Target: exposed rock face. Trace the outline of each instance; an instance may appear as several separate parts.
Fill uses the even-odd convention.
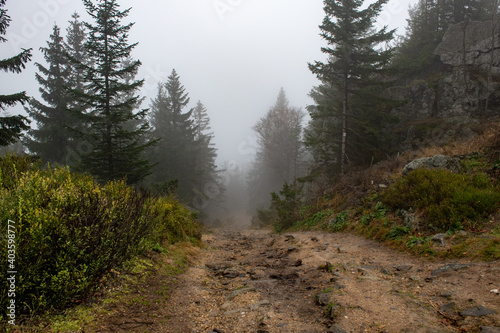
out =
[[[435,50],[435,54],[439,55],[443,63],[458,67],[466,65],[480,68],[486,71],[489,67],[492,55],[493,57],[493,75],[500,75],[500,26],[496,26],[494,46],[492,51],[492,21],[486,21],[482,22],[474,21],[469,22],[463,22],[450,26],[442,41]]]
[[[435,73],[432,79],[416,80],[406,86],[398,86],[388,89],[387,96],[395,100],[408,101],[404,105],[394,109],[393,114],[399,118],[402,122],[408,124],[406,128],[402,128],[401,135],[399,139],[400,147],[402,151],[426,144],[442,145],[458,139],[467,138],[474,135],[472,129],[478,116],[488,116],[497,114],[500,107],[500,25],[497,25],[492,45],[492,21],[482,22],[472,21],[467,23],[463,22],[450,27],[434,52],[446,66],[439,73]],[[488,75],[491,65],[492,80],[488,84]],[[484,108],[488,100],[488,109]]]
[[[403,175],[405,175],[409,172],[413,170],[421,168],[434,169],[439,168],[443,169],[447,169],[454,172],[459,172],[461,167],[460,162],[457,158],[450,157],[442,155],[437,155],[430,157],[420,158],[412,161],[404,167],[403,171]]]
[[[437,105],[438,109],[444,110],[446,116],[453,115],[465,115],[473,116],[483,110],[486,99],[495,100],[499,98],[498,92],[500,85],[496,79],[488,87],[487,78],[491,63],[491,74],[493,78],[500,76],[500,28],[498,24],[492,36],[492,21],[477,22],[476,20],[470,22],[463,22],[450,26],[442,41],[435,50],[435,54],[439,56],[443,63],[453,66],[453,72],[439,82],[437,93],[439,97]]]

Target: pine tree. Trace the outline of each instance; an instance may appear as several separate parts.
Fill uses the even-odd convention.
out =
[[[342,123],[341,138],[340,173],[344,173],[348,154],[348,148],[353,149],[349,142],[354,143],[352,139],[348,141],[348,135],[354,134],[366,142],[362,132],[355,131],[349,122],[356,119],[366,128],[367,124],[363,122],[367,115],[374,110],[362,109],[355,109],[352,101],[356,97],[366,100],[367,97],[376,97],[372,90],[382,82],[380,75],[392,56],[393,49],[387,47],[381,50],[381,45],[392,40],[394,31],[388,31],[386,26],[375,32],[373,26],[376,18],[380,13],[387,0],[379,0],[371,4],[365,9],[359,9],[363,4],[363,0],[324,0],[325,17],[321,26],[321,35],[326,41],[328,46],[322,48],[322,52],[329,56],[329,60],[325,63],[317,61],[309,65],[309,69],[323,82],[330,85],[340,92],[341,100],[341,115],[338,115]]]
[[[159,84],[157,97],[152,101],[150,121],[153,127],[153,137],[159,140],[157,146],[152,151],[151,160],[157,164],[153,172],[153,182],[158,184],[177,183],[177,196],[186,201],[190,201],[194,195],[193,190],[196,185],[196,155],[195,128],[191,117],[193,110],[184,111],[190,100],[188,94],[180,81],[180,78],[174,68],[166,83]]]
[[[44,104],[34,98],[30,100],[29,107],[24,108],[27,112],[37,123],[37,128],[29,131],[30,136],[27,140],[27,145],[30,151],[36,154],[45,162],[65,164],[70,139],[67,127],[70,122],[71,115],[68,110],[69,102],[69,96],[67,90],[66,83],[69,76],[69,63],[64,51],[63,38],[60,34],[60,28],[55,24],[52,33],[46,47],[42,47],[41,50],[48,65],[48,68],[39,63],[35,63],[38,69],[38,73],[36,73],[36,79],[40,86],[39,90],[42,98],[48,105]]]
[[[0,146],[5,146],[16,141],[20,136],[23,130],[29,129],[29,122],[27,118],[18,114],[17,116],[12,116],[0,117]],[[0,59],[0,69],[8,72],[19,73],[25,68],[25,64],[32,58],[31,49],[27,49],[16,55],[7,59]],[[23,104],[29,101],[29,99],[25,92],[21,92],[7,95],[0,95],[0,111],[4,111],[7,107],[11,107],[19,103]],[[4,7],[7,0],[0,0],[0,42],[5,42],[8,40],[4,36],[10,23],[11,19]]]
[[[127,84],[126,79],[136,74],[141,64],[139,60],[134,61],[124,68],[122,64],[129,58],[132,50],[138,43],[128,44],[128,34],[134,23],[122,25],[121,21],[128,16],[130,8],[120,12],[117,0],[97,0],[96,5],[90,0],[84,0],[84,4],[89,15],[96,23],[85,23],[89,35],[85,46],[88,56],[88,65],[79,61],[78,65],[84,69],[85,86],[83,91],[79,91],[80,99],[88,109],[84,116],[89,125],[89,133],[85,133],[85,138],[92,147],[90,152],[82,156],[82,164],[83,168],[93,174],[102,182],[120,178],[126,178],[129,184],[137,183],[150,173],[151,166],[144,156],[144,150],[154,142],[142,143],[141,138],[148,130],[148,123],[144,122],[138,129],[128,130],[124,127],[129,121],[145,119],[148,109],[136,111],[134,109],[138,104],[140,97],[134,93],[143,85],[144,80],[136,80]]]

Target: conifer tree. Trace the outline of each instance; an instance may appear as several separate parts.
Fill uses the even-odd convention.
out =
[[[69,76],[67,79],[69,82],[69,86],[76,90],[83,91],[84,81],[84,66],[78,66],[78,64],[88,64],[88,60],[87,53],[85,49],[85,45],[87,36],[85,28],[85,23],[79,20],[80,16],[77,12],[73,12],[72,18],[66,31],[66,40],[64,43],[64,47],[67,57],[71,63]],[[76,99],[72,102],[77,103]]]
[[[29,101],[29,107],[24,108],[27,112],[37,123],[37,128],[29,130],[30,137],[27,140],[27,145],[30,151],[36,154],[45,162],[65,164],[69,143],[69,135],[67,127],[70,122],[71,115],[68,110],[69,102],[69,96],[67,90],[66,83],[69,76],[69,63],[64,51],[63,38],[60,34],[60,28],[55,24],[52,33],[46,47],[42,47],[41,50],[48,65],[47,67],[39,63],[35,63],[38,69],[35,77],[40,86],[39,90],[42,98],[46,103],[45,104],[33,98]]]
[[[29,122],[27,118],[18,114],[17,116],[4,116],[0,117],[0,146],[5,146],[15,142],[20,136],[23,130],[29,129]],[[32,58],[31,49],[27,49],[10,58],[4,59],[0,59],[0,70],[15,73],[19,73],[25,68],[25,64]],[[19,103],[23,104],[29,101],[29,99],[25,92],[24,92],[5,95],[0,95],[0,111],[4,111],[7,107],[11,107]],[[7,0],[0,0],[0,42],[7,42],[7,39],[3,37],[10,23],[11,19],[4,7]]]
[[[152,101],[150,122],[153,128],[153,137],[159,140],[157,145],[152,149],[151,160],[157,164],[153,173],[153,182],[158,184],[177,183],[177,196],[186,201],[190,201],[194,196],[193,190],[196,185],[196,153],[195,130],[192,117],[192,109],[185,111],[190,99],[188,94],[180,81],[180,77],[174,69],[165,83],[159,84],[156,98]]]
[[[130,9],[120,10],[116,0],[97,0],[95,5],[91,0],[83,0],[88,14],[94,20],[94,24],[88,23],[84,24],[89,34],[85,46],[88,56],[88,63],[77,63],[84,69],[85,89],[79,92],[80,100],[88,110],[83,114],[89,126],[89,132],[85,134],[85,138],[92,148],[90,152],[82,156],[82,167],[94,175],[102,182],[120,178],[127,178],[128,183],[134,184],[140,181],[150,173],[151,166],[144,156],[144,150],[154,142],[142,143],[141,138],[148,130],[148,122],[143,122],[139,128],[131,130],[125,129],[125,124],[132,120],[144,120],[148,109],[134,111],[140,99],[135,93],[143,84],[145,80],[135,80],[131,82],[126,82],[126,78],[136,74],[141,64],[139,60],[132,61],[128,66],[122,67],[124,61],[130,57],[131,52],[138,43],[128,44],[128,34],[134,23],[124,25],[120,22],[128,16]]]
[[[215,181],[216,169],[215,161],[217,156],[217,151],[213,142],[214,134],[211,130],[210,121],[206,108],[201,101],[198,101],[192,113],[193,123],[195,131],[195,135],[194,139],[198,147],[197,158],[198,188],[202,188],[204,184],[211,181]]]
[[[69,97],[67,102],[69,111],[67,128],[68,134],[68,152],[66,158],[66,165],[77,167],[81,164],[81,154],[89,152],[90,147],[83,138],[83,133],[88,133],[88,127],[85,122],[81,121],[80,115],[86,113],[86,107],[79,97],[81,93],[85,91],[84,68],[81,64],[90,64],[85,47],[87,36],[84,22],[80,20],[80,15],[76,12],[74,12],[66,30],[66,39],[64,43],[65,56],[68,60],[68,76],[66,80],[66,87]]]
[[[336,176],[340,173],[340,165],[339,160],[341,143],[341,139],[338,134],[342,132],[342,122],[340,117],[342,105],[340,92],[331,85],[326,82],[313,88],[309,94],[310,97],[315,103],[306,107],[310,117],[309,123],[304,131],[304,144],[311,153],[313,159],[310,171],[310,178],[315,179],[318,177],[323,177],[330,181],[334,180]]]
[[[214,133],[211,129],[209,116],[206,108],[201,101],[198,101],[192,113],[193,125],[195,130],[194,135],[196,146],[196,185],[195,187],[196,197],[193,201],[193,205],[200,210],[204,211],[211,205],[221,202],[225,190],[224,186],[220,183],[216,164],[217,150],[213,141],[214,137]]]
[[[365,9],[361,9],[364,0],[324,0],[325,17],[321,26],[321,35],[328,45],[320,50],[329,57],[327,62],[320,62],[310,63],[309,68],[320,80],[336,89],[340,93],[341,114],[335,116],[341,119],[342,126],[339,134],[341,139],[341,151],[339,159],[340,167],[340,173],[344,173],[348,154],[348,147],[352,151],[355,137],[348,139],[353,134],[363,141],[367,141],[362,131],[370,127],[364,120],[372,112],[377,108],[366,109],[366,105],[360,105],[356,110],[353,100],[357,97],[360,101],[374,98],[373,105],[377,105],[375,98],[379,95],[372,90],[380,84],[381,80],[376,81],[376,74],[380,75],[392,56],[392,49],[388,47],[381,49],[383,44],[393,39],[394,30],[389,31],[384,27],[376,32],[374,28],[375,19],[380,13],[387,0],[379,0],[371,4]],[[350,124],[354,120],[358,120],[361,127],[359,132],[354,130],[354,123]]]

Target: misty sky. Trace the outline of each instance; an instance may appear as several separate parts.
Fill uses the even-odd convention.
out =
[[[136,22],[130,33],[129,43],[139,42],[132,56],[143,64],[137,77],[147,79],[140,95],[147,97],[141,107],[149,107],[151,98],[155,98],[158,82],[165,82],[174,67],[191,99],[191,107],[200,99],[208,110],[219,155],[218,161],[235,160],[238,164],[249,160],[257,144],[250,128],[274,103],[281,87],[285,89],[291,105],[303,108],[312,103],[307,94],[318,82],[308,69],[307,62],[326,59],[319,49],[326,45],[319,35],[319,27],[324,16],[323,0],[120,0],[121,9],[133,8],[124,23]],[[46,45],[55,23],[61,27],[63,35],[73,12],[77,11],[84,20],[88,20],[81,0],[7,0],[6,8],[12,20],[7,32],[8,43],[0,44],[0,59],[7,58],[20,52],[21,48],[33,48],[33,59],[21,75],[0,74],[0,87],[2,95],[26,90],[29,96],[39,97],[38,84],[35,80],[35,61],[46,65],[38,48]],[[418,0],[390,0],[379,19],[378,26],[387,25],[391,28],[399,27],[397,34],[403,34],[409,6]],[[22,107],[7,109],[11,114],[24,113]]]

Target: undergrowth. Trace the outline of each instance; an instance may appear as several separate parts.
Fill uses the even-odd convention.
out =
[[[196,220],[196,215],[172,198],[154,198],[128,187],[124,181],[114,181],[100,186],[88,175],[70,173],[68,169],[59,167],[42,169],[38,163],[30,158],[8,155],[0,159],[0,227],[2,235],[7,235],[8,220],[15,221],[16,249],[15,267],[18,271],[16,278],[16,315],[31,315],[64,308],[79,303],[100,286],[105,275],[131,258],[145,251],[162,248],[162,244],[184,240],[192,240],[200,238],[200,225]],[[6,275],[8,263],[3,259],[0,263],[0,276],[2,287],[0,291],[0,318],[4,319],[8,301]],[[0,256],[7,259],[7,238],[0,238]]]
[[[420,255],[448,258],[471,257],[489,261],[500,259],[500,223],[494,219],[498,215],[500,200],[500,190],[498,180],[498,158],[487,158],[479,153],[472,153],[463,159],[463,173],[454,173],[448,170],[434,169],[420,169],[412,171],[405,176],[396,176],[390,184],[383,189],[372,188],[371,192],[353,205],[345,205],[347,196],[341,193],[335,194],[320,207],[310,206],[297,207],[297,201],[288,201],[286,196],[280,197],[282,207],[294,207],[293,211],[300,211],[291,229],[302,230],[320,229],[331,232],[336,232],[344,230],[358,233],[368,238],[380,241],[405,251]],[[442,247],[431,240],[437,232],[446,234],[446,246]],[[283,224],[277,231],[285,229]]]

